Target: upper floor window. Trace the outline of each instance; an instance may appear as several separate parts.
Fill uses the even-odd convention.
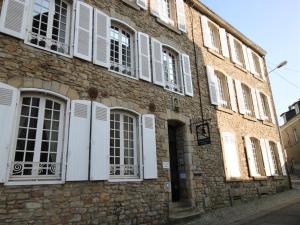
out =
[[[242,89],[243,95],[245,106],[245,113],[250,116],[254,116],[254,107],[251,93],[251,89],[247,86],[248,85],[242,84]]]
[[[25,94],[21,96],[20,113],[18,117],[19,121],[17,139],[13,159],[10,170],[10,180],[16,180],[23,179],[30,180],[57,180],[61,178],[61,170],[63,138],[62,137],[64,132],[65,108],[65,103],[53,97],[36,94]]]
[[[260,93],[261,102],[262,104],[262,108],[264,115],[265,118],[264,119],[269,122],[273,121],[272,120],[271,116],[270,109],[271,106],[269,105],[267,96],[266,96],[262,93]]]
[[[30,20],[28,32],[28,36],[26,41],[32,44],[46,49],[65,54],[70,54],[70,31],[71,9],[71,5],[68,1],[64,0],[33,0],[31,7]]]
[[[134,115],[121,111],[111,111],[110,120],[110,176],[114,178],[139,178],[140,174],[139,173],[140,170],[139,165],[140,157],[138,149],[139,149],[139,128],[138,118]]]
[[[182,80],[180,71],[179,58],[179,54],[174,51],[168,48],[164,47],[163,50],[163,63],[164,73],[165,83],[165,87],[170,90],[181,93],[183,92]]]
[[[258,56],[258,55],[253,52],[252,51],[253,64],[255,72],[262,78],[262,72],[260,64],[260,60]]]
[[[225,75],[218,71],[215,71],[217,82],[218,88],[219,90],[218,94],[219,92],[220,105],[225,108],[229,108],[231,107],[230,103],[230,99],[228,86],[227,79]]]
[[[263,159],[262,152],[259,140],[255,138],[251,137],[253,138],[250,138],[254,161],[256,173],[257,174],[261,176],[265,176],[266,174],[264,167],[264,163]]]
[[[293,133],[295,141],[296,142],[298,142],[298,137],[297,130],[295,129],[293,129]]]
[[[245,60],[243,52],[242,44],[236,39],[234,39],[234,46],[236,57],[237,60],[240,65],[245,68]]]
[[[216,25],[209,21],[208,20],[208,24],[210,35],[211,40],[212,48],[219,53],[221,53],[221,45],[219,29]]]
[[[175,19],[175,14],[173,9],[175,6],[175,2],[172,0],[161,0],[161,16],[164,21],[173,26],[174,26],[176,20]]]

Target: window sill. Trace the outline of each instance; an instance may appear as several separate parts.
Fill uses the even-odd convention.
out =
[[[180,35],[183,33],[176,28],[174,27],[176,26],[172,26],[172,25],[165,22],[159,18],[156,18],[156,21],[160,24],[171,30],[176,33]]]
[[[140,178],[122,178],[124,179],[120,178],[109,178],[108,182],[114,183],[118,183],[133,182],[139,182],[144,181]]]
[[[248,73],[248,71],[243,67],[239,64],[235,63],[234,62],[234,66],[240,70],[246,73]]]
[[[244,180],[240,177],[229,177],[227,178],[226,176],[225,181],[229,183],[232,182],[243,182]]]
[[[129,6],[138,11],[142,10],[141,9],[135,2],[137,1],[133,2],[129,0],[122,0],[125,4]]]
[[[225,60],[225,57],[221,55],[221,54],[217,52],[218,51],[211,48],[208,48],[208,52],[209,52],[219,58],[223,60]]]
[[[243,116],[243,117],[248,120],[250,121],[257,122],[257,119],[252,116],[246,115]]]
[[[267,126],[273,127],[275,125],[272,123],[267,121],[263,121],[263,124]]]
[[[253,75],[255,79],[259,80],[260,82],[264,82],[264,78],[263,80],[261,77],[260,78],[258,74],[255,74]]]
[[[171,90],[165,87],[163,88],[168,91],[179,95],[184,96],[184,93],[179,92]]]
[[[5,183],[3,184],[6,186],[16,186],[33,185],[41,185],[58,184],[64,184],[65,182],[66,181],[58,180],[53,180],[49,181],[51,180],[45,181],[41,180],[31,181],[23,181],[19,180],[21,181],[8,181]]]
[[[230,109],[225,108],[220,106],[216,106],[216,110],[227,113],[228,114],[233,115],[234,111],[233,111]]]
[[[272,177],[274,178],[272,179],[277,180],[284,180],[288,177],[281,175],[277,175]]]
[[[124,77],[129,78],[135,80],[140,80],[136,77],[133,77],[122,73],[120,72],[115,71],[110,69],[107,70],[115,75]]]
[[[253,178],[253,180],[268,180],[268,177],[266,176],[255,176],[251,178]]]

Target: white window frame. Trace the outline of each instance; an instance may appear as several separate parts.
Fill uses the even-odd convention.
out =
[[[142,139],[142,115],[139,113],[133,110],[127,108],[121,107],[111,107],[110,110],[112,112],[116,111],[131,115],[131,116],[135,116],[136,118],[138,129],[138,131],[136,135],[138,140],[136,141],[137,147],[138,147],[136,152],[139,154],[139,162],[137,162],[137,165],[139,165],[139,177],[137,177],[129,178],[131,177],[114,176],[109,175],[109,182],[126,182],[131,181],[129,182],[143,181],[143,158]],[[110,159],[108,164],[109,168],[108,170],[110,174]],[[110,157],[110,153],[109,156],[107,157]]]
[[[272,122],[271,108],[270,108],[271,106],[269,104],[267,95],[266,95],[262,92],[260,92],[260,96],[259,96],[261,99],[262,108],[264,115],[264,119],[262,119],[268,122]]]
[[[131,57],[133,60],[132,65],[134,73],[134,75],[132,76],[130,76],[121,72],[116,71],[111,69],[111,61],[110,59],[111,47],[109,47],[109,54],[108,56],[109,60],[109,64],[108,71],[112,72],[112,73],[127,77],[133,79],[138,80],[138,47],[137,43],[138,37],[138,33],[134,28],[127,24],[125,22],[115,18],[111,18],[111,23],[109,29],[109,46],[111,46],[111,40],[110,36],[111,28],[112,25],[117,25],[118,27],[128,31],[133,34],[132,37],[133,38],[131,41],[132,46]],[[119,52],[120,54],[121,49],[119,46]],[[119,58],[123,57],[119,54]],[[119,41],[119,45],[120,47],[120,43]]]
[[[295,143],[297,143],[299,139],[298,138],[297,131],[295,127],[293,130],[293,132]]]
[[[161,16],[163,21],[167,21],[170,25],[174,26],[175,23],[172,17],[172,2],[170,2],[174,0],[160,0],[161,8]]]
[[[259,149],[261,152],[262,154],[262,150],[258,139],[254,137],[250,137],[251,146],[252,150],[252,154],[253,154],[254,161],[256,172],[257,175],[255,176],[264,176],[260,173],[259,169],[259,165],[258,158],[256,150],[256,148],[260,148]],[[255,143],[252,141],[255,140]]]
[[[69,123],[70,105],[71,100],[67,97],[52,91],[47,90],[43,89],[33,88],[20,88],[21,95],[39,94],[41,96],[45,96],[49,95],[53,97],[57,97],[60,101],[64,103],[64,122],[62,130],[63,134],[62,139],[62,147],[61,151],[62,151],[60,163],[61,163],[61,175],[60,179],[54,180],[10,180],[10,167],[7,171],[6,178],[4,185],[10,186],[11,185],[34,185],[57,184],[61,184],[65,183],[66,167],[67,150],[68,144]],[[15,124],[14,129],[14,134],[13,141],[11,144],[11,150],[9,154],[9,162],[13,162],[14,158],[17,140],[18,130],[19,126],[20,112],[21,107],[19,105],[17,112],[18,117]],[[21,97],[20,100],[21,103]]]
[[[209,48],[215,51],[219,54],[222,54],[222,47],[220,35],[220,28],[217,24],[212,21],[208,19],[207,21],[207,25],[209,30],[209,34],[211,41],[211,48]],[[217,32],[215,35],[215,36],[219,37],[219,43],[220,41],[219,45],[220,44],[219,48],[213,44],[216,43],[215,37],[213,35],[213,31],[211,27],[212,26],[213,26]]]
[[[245,69],[246,69],[246,60],[247,60],[245,55],[244,54],[243,50],[243,46],[242,42],[238,40],[238,39],[233,36],[232,36],[233,38],[233,42],[235,53],[231,53],[236,55],[237,64]],[[241,62],[239,57],[237,56],[239,55],[238,50],[236,47],[236,43],[238,43],[241,49],[241,52],[244,62]]]
[[[242,91],[245,105],[245,109],[246,115],[250,116],[255,117],[254,105],[252,97],[251,90],[249,86],[243,83],[242,84]],[[245,90],[245,88],[246,86],[248,90]]]
[[[219,106],[223,107],[227,109],[232,109],[231,103],[229,90],[228,83],[228,79],[227,75],[226,75],[222,72],[218,70],[215,70],[215,74],[217,82],[218,90],[219,88]],[[227,100],[226,98],[227,96]]]
[[[38,45],[30,43],[29,38],[29,33],[32,29],[32,25],[33,19],[32,20],[33,11],[35,0],[33,0],[33,1],[29,3],[28,11],[29,9],[29,11],[26,22],[26,29],[24,41],[25,44],[32,46],[36,48],[50,52],[70,58],[72,58],[74,49],[73,48],[74,35],[75,25],[75,16],[76,4],[77,0],[66,0],[70,6],[70,10],[68,12],[66,30],[66,40],[68,40],[69,49],[69,53],[67,54],[52,50],[49,48],[42,47]],[[48,21],[48,24],[52,24],[51,26],[47,26],[47,36],[45,37],[52,35],[52,30],[50,34],[50,29],[53,25],[53,18]],[[50,0],[50,2],[54,1],[55,2],[55,0]],[[53,7],[52,8],[52,10],[55,10]],[[54,7],[55,9],[55,4],[54,2]],[[50,6],[51,8],[51,3]]]

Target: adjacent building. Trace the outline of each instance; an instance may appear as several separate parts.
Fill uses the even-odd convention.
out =
[[[174,207],[186,206],[201,213],[218,208],[233,205],[237,201],[245,201],[282,191],[289,188],[285,165],[286,161],[281,146],[273,100],[264,59],[266,52],[197,0],[85,0],[0,0],[1,11],[0,22],[0,214],[0,223],[25,224],[165,224]]]

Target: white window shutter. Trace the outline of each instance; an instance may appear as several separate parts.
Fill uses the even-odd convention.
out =
[[[259,112],[260,116],[260,120],[265,120],[265,117],[263,108],[261,96],[259,91],[257,90],[256,89],[256,94]]]
[[[229,51],[228,47],[227,34],[225,29],[223,28],[219,28],[220,39],[222,50],[222,52],[223,56],[228,58],[229,56]]]
[[[207,65],[206,68],[207,75],[208,79],[209,90],[210,94],[211,104],[215,105],[219,105],[220,100],[219,93],[219,88],[217,83],[217,79],[213,68],[212,67]]]
[[[259,61],[261,70],[261,77],[265,80],[266,80],[265,71],[264,61],[262,57],[259,57]]]
[[[153,80],[154,84],[161,85],[159,86],[164,86],[164,76],[163,67],[162,48],[162,44],[157,40],[152,38],[151,40],[152,58],[152,62]]]
[[[255,177],[255,176],[259,176],[261,175],[257,174],[256,164],[255,161],[254,154],[250,138],[249,136],[245,136],[244,139],[246,150],[248,164],[249,168],[250,176]]]
[[[260,114],[258,104],[256,93],[255,89],[253,88],[251,88],[251,93],[253,104],[253,105],[255,116],[257,119],[260,119]]]
[[[94,34],[93,38],[94,38],[93,42],[94,44],[93,59],[93,63],[107,68],[109,67],[110,51],[110,17],[103,13],[97,9],[94,9]]]
[[[248,58],[249,63],[250,71],[253,75],[256,74],[254,64],[252,53],[252,50],[249,48],[247,48],[247,52]]]
[[[234,134],[227,132],[223,132],[222,134],[223,144],[223,148],[225,159],[225,165],[227,174],[226,175],[230,178],[236,177],[240,177],[241,176],[240,169],[240,165],[239,160],[236,143]]]
[[[155,179],[158,177],[157,172],[157,164],[156,147],[156,143],[155,122],[155,116],[151,114],[146,114],[142,116],[142,126],[143,146],[143,152],[144,172],[144,179]]]
[[[138,47],[139,55],[139,78],[146,81],[151,82],[151,78],[150,59],[150,48],[149,37],[147,34],[139,32],[138,35],[138,39],[139,49]]]
[[[90,101],[84,100],[73,100],[71,104],[71,112],[70,121],[69,138],[68,151],[67,168],[67,172],[66,181],[75,181],[88,180],[89,149],[90,127],[90,112],[91,106]]]
[[[185,94],[189,96],[193,96],[193,89],[192,76],[191,72],[190,61],[189,56],[185,54],[181,54],[181,58],[182,66],[183,75],[185,87]]]
[[[268,157],[269,161],[269,165],[271,174],[273,176],[277,175],[275,173],[275,167],[274,163],[272,159],[272,155],[270,145],[268,140],[267,139],[263,140],[265,141],[265,144]]]
[[[28,1],[26,0],[4,0],[3,2],[1,15],[0,20],[0,31],[18,38],[24,39],[27,17],[28,10],[27,7]]]
[[[265,140],[264,139],[260,139],[260,145],[262,153],[263,159],[266,175],[267,176],[271,176],[271,167],[270,169],[269,159],[266,146],[265,144]]]
[[[281,145],[280,142],[277,142],[277,148],[279,156],[279,159],[280,161],[282,174],[285,176],[287,175],[286,167],[285,164],[286,166],[286,161],[284,153]]]
[[[235,84],[237,96],[239,108],[239,112],[242,114],[245,114],[246,113],[245,106],[244,98],[242,89],[241,82],[239,80],[235,79]]]
[[[150,0],[150,10],[151,14],[157,17],[160,17],[161,9],[161,0]]]
[[[201,21],[202,29],[203,39],[203,43],[205,47],[212,48],[212,44],[210,30],[208,24],[208,18],[206,16],[202,15],[201,16]]]
[[[93,27],[92,29],[93,19],[93,7],[81,1],[77,1],[76,12],[75,32],[74,45],[74,56],[89,61],[93,60],[92,59],[92,35]]]
[[[227,80],[229,92],[231,105],[231,109],[236,112],[238,111],[237,108],[237,103],[236,98],[234,85],[233,80],[230,76],[227,76]]]
[[[269,96],[267,96],[269,108],[270,109],[271,119],[273,124],[276,124],[276,120],[275,115],[273,108],[273,103],[272,105],[271,97]]]
[[[142,9],[147,10],[148,8],[148,0],[137,0],[137,5],[141,7]]]
[[[9,154],[12,149],[12,139],[14,136],[14,132],[16,124],[15,121],[17,117],[17,106],[19,99],[20,94],[19,90],[13,87],[6,84],[0,82],[0,139],[0,183],[5,182],[6,178],[7,170],[8,166]]]
[[[229,37],[229,41],[231,54],[231,58],[234,63],[238,63],[237,57],[235,49],[234,40],[233,36],[230,34],[227,36]]]
[[[185,16],[185,12],[184,1],[182,0],[176,0],[177,13],[178,25],[178,29],[183,32],[186,32],[186,27]]]
[[[250,68],[249,59],[248,58],[247,47],[243,44],[242,43],[242,48],[245,64],[246,70],[251,71]]]
[[[91,152],[90,176],[91,180],[108,180],[109,176],[109,155],[110,123],[110,109],[106,106],[97,102],[93,102],[92,109],[92,119]]]

